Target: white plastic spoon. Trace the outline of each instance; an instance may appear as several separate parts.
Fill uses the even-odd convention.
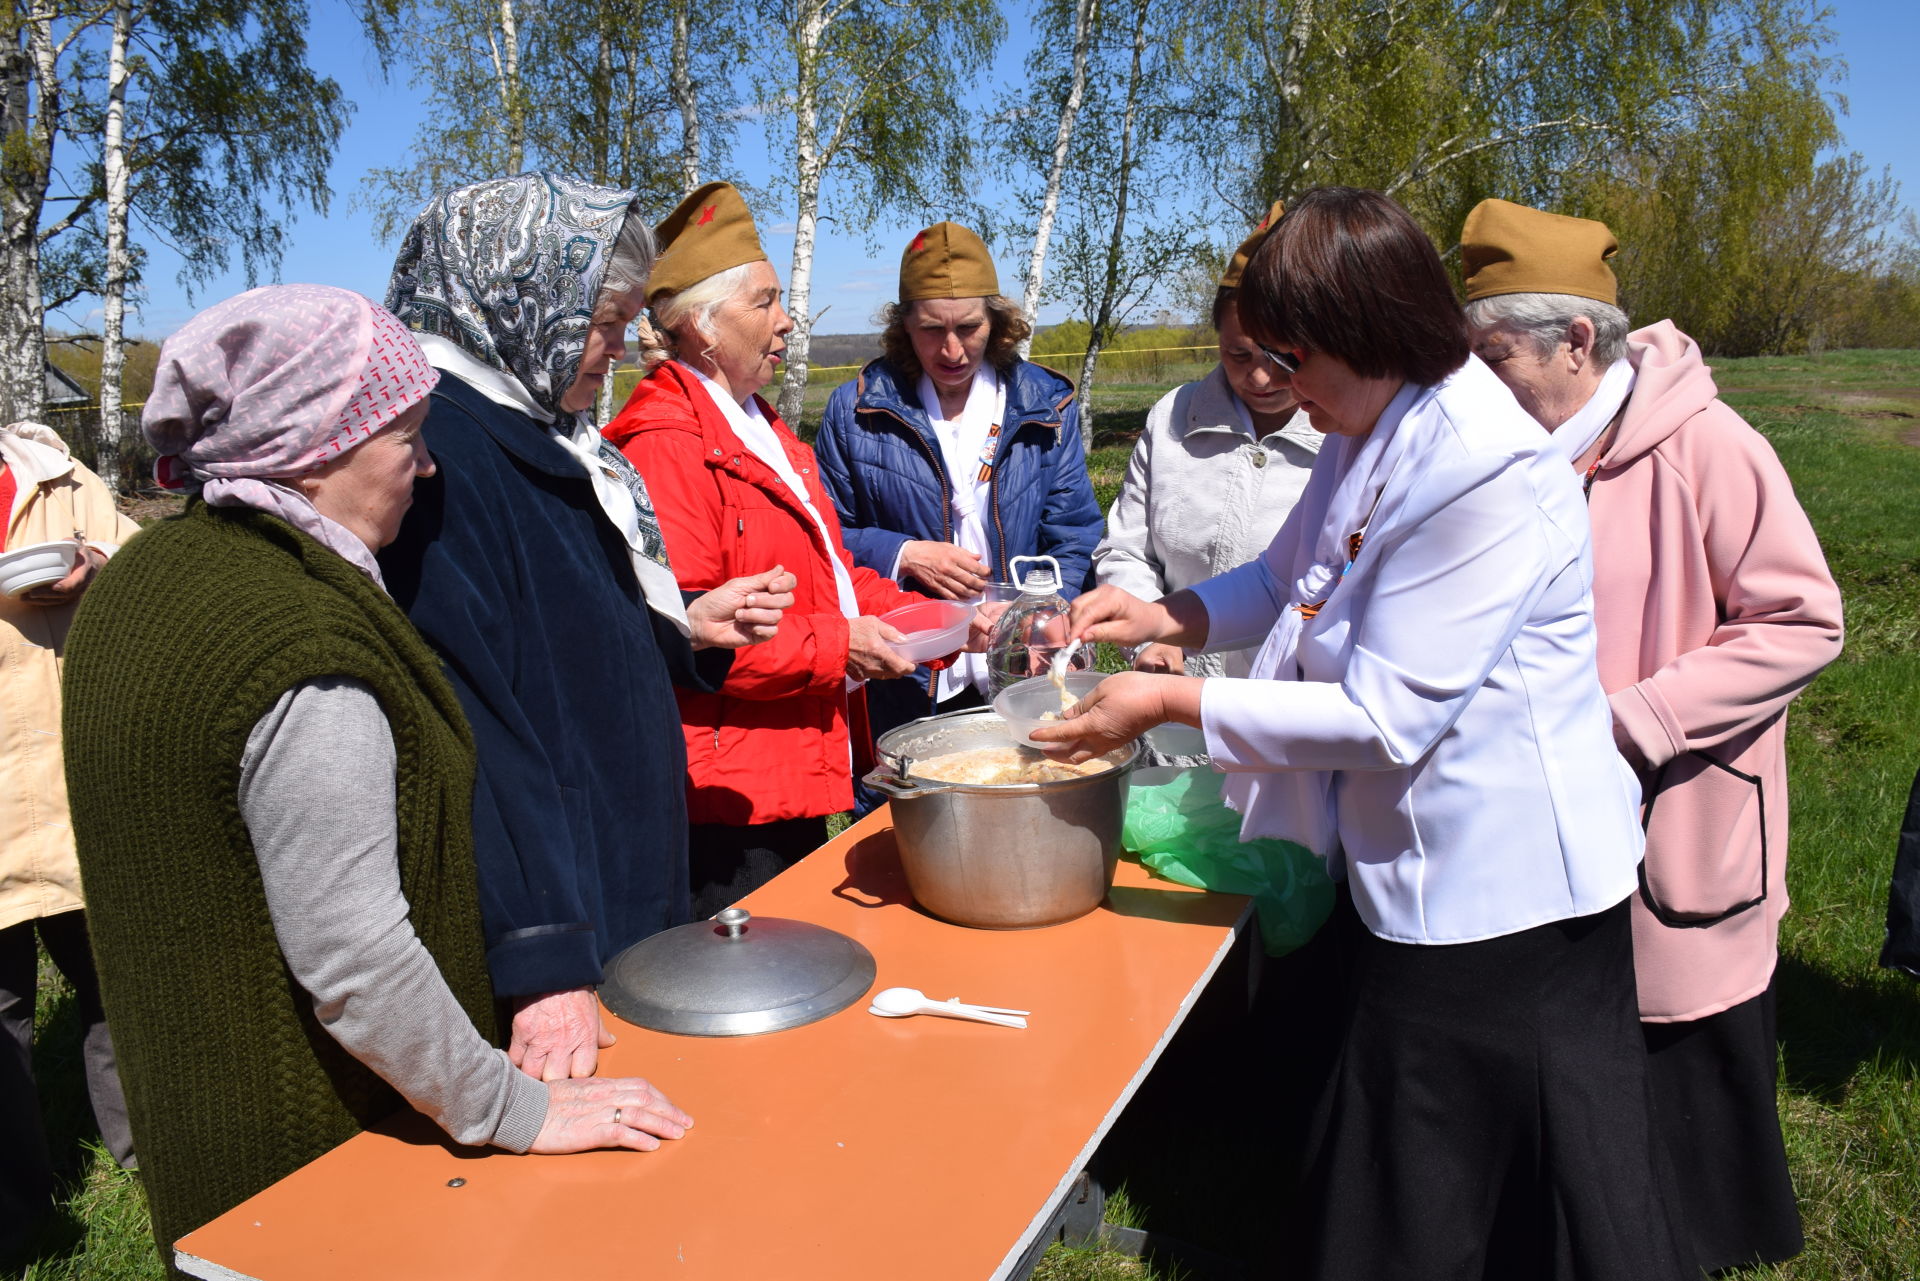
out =
[[[875,994],[869,1008],[870,1012],[885,1017],[898,1018],[924,1014],[985,1022],[1001,1026],[1026,1028],[1025,1011],[1013,1011],[992,1007],[973,1006],[954,1000],[942,1002],[932,1000],[916,989],[896,987],[883,990]]]
[[[1085,643],[1083,638],[1075,638],[1061,650],[1056,652],[1051,661],[1049,676],[1052,682],[1064,691],[1064,679],[1069,669],[1069,665],[1073,659],[1081,650]]]
[[[1000,1007],[994,1007],[962,1001],[958,998],[950,998],[939,1003],[917,989],[902,987],[893,987],[876,994],[875,1003],[881,1003],[882,997],[889,1006],[904,1007],[908,1001],[926,1005],[957,1006],[968,1009],[1008,1015],[1023,1016],[1029,1015],[1031,1011]]]

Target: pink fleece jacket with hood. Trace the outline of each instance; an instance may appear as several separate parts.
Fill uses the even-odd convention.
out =
[[[1633,898],[1633,928],[1641,1018],[1661,1022],[1699,1020],[1763,993],[1777,961],[1777,927],[1787,907],[1786,705],[1840,652],[1842,604],[1814,532],[1771,445],[1721,400],[1698,346],[1665,320],[1628,336],[1636,380],[1617,434],[1591,491],[1599,670],[1622,749],[1638,765],[1652,805],[1644,869],[1645,889]]]

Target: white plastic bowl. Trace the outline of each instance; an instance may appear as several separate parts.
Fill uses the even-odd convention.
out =
[[[972,604],[940,600],[929,600],[901,607],[880,616],[881,620],[903,633],[903,640],[886,642],[889,648],[907,660],[920,663],[951,654],[965,647],[975,608]]]
[[[1164,756],[1189,758],[1196,757],[1205,757],[1209,754],[1204,730],[1175,722],[1167,722],[1147,730],[1144,736],[1150,748]]]
[[[1060,692],[1047,675],[1025,679],[1003,690],[993,701],[993,709],[1006,724],[1009,735],[1022,745],[1044,749],[1059,746],[1035,742],[1030,736],[1033,731],[1045,725],[1057,724],[1062,709]],[[1066,689],[1077,703],[1108,675],[1095,671],[1072,671],[1064,677]],[[1045,718],[1044,713],[1054,713],[1051,719]]]
[[[0,591],[13,598],[32,589],[59,581],[73,568],[80,550],[80,543],[70,539],[25,546],[0,554]]]

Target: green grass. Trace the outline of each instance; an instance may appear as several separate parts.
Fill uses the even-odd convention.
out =
[[[1849,629],[1844,654],[1795,705],[1788,734],[1793,837],[1789,880],[1794,905],[1783,925],[1780,985],[1784,1128],[1809,1240],[1801,1258],[1755,1276],[1800,1281],[1920,1277],[1920,987],[1875,965],[1883,934],[1887,882],[1899,822],[1920,751],[1920,440],[1920,353],[1842,352],[1822,356],[1729,362],[1717,372],[1730,401],[1773,441],[1818,532],[1844,596]]]
[[[1845,594],[1849,632],[1845,653],[1798,702],[1790,722],[1793,907],[1784,924],[1781,982],[1782,1116],[1808,1237],[1807,1253],[1785,1266],[1749,1274],[1767,1281],[1903,1281],[1920,1275],[1920,987],[1876,967],[1895,832],[1920,749],[1920,352],[1850,351],[1803,357],[1716,362],[1716,375],[1730,402],[1770,438],[1793,477]],[[42,994],[39,1069],[55,1136],[69,1170],[63,1217],[23,1276],[34,1281],[130,1281],[161,1276],[134,1179],[118,1171],[91,1137],[80,1073],[71,998],[52,980]],[[1143,416],[1167,384],[1118,384],[1101,389],[1092,464],[1103,503],[1110,499]],[[1170,1273],[1110,1251],[1053,1247],[1035,1275],[1047,1281],[1174,1281]],[[1115,1198],[1108,1219],[1152,1229],[1155,1208]],[[1266,1261],[1283,1278],[1284,1258]]]

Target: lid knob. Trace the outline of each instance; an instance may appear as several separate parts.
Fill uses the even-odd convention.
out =
[[[741,938],[747,931],[747,925],[751,914],[744,909],[736,907],[729,907],[718,913],[714,919],[723,927],[729,940]]]

